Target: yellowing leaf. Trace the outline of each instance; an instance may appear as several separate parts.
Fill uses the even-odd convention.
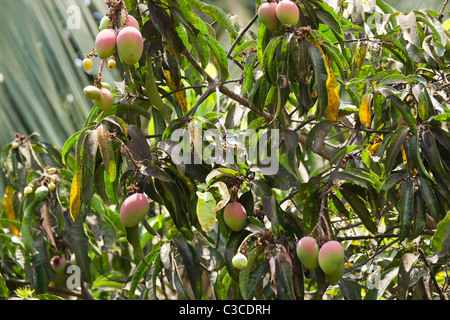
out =
[[[374,140],[374,142],[370,145],[368,149],[372,156],[376,156],[378,153],[378,151],[382,141],[383,141],[383,135],[380,136]]]
[[[2,203],[4,207],[6,214],[6,218],[9,220],[15,221],[16,219],[15,213],[13,205],[13,200],[15,192],[15,189],[10,185],[9,184],[6,188],[4,197]],[[15,235],[15,236],[19,236],[19,229],[16,227],[11,225],[9,228],[10,228],[11,233]]]
[[[180,81],[176,84],[173,79],[169,70],[165,70],[165,73],[168,80],[168,84],[169,88],[173,91],[181,89],[185,88],[184,87],[183,83]],[[174,93],[175,96],[177,100],[180,104],[181,106],[183,111],[186,112],[187,110],[187,103],[185,90],[181,90]]]
[[[82,178],[82,166],[80,165],[77,169],[74,176],[71,187],[70,196],[70,214],[73,220],[75,221],[78,216],[79,216],[81,207],[81,198],[82,186],[81,182]]]
[[[403,145],[401,145],[401,148],[403,161],[406,167],[407,165],[408,167],[408,162],[406,154],[406,152]],[[412,174],[415,175],[417,174],[417,172],[415,168],[412,170]]]
[[[114,182],[116,175],[116,165],[113,148],[111,142],[107,136],[108,131],[106,127],[102,124],[97,127],[97,137],[100,151],[105,168],[108,173],[109,178],[109,182]]]
[[[359,110],[359,116],[361,123],[365,125],[366,127],[370,127],[371,121],[371,103],[373,95],[371,94],[364,94],[361,100],[361,104]]]
[[[324,115],[326,120],[334,121],[338,121],[338,111],[340,103],[339,90],[339,86],[335,75],[331,69],[330,69],[326,63],[327,67],[328,77],[326,84],[327,91],[328,95],[328,104]]]
[[[329,65],[326,59],[326,56],[322,49],[318,43],[312,40],[313,45],[315,45],[321,52],[324,59],[324,63],[327,71],[328,77],[326,83],[327,94],[328,102],[324,115],[325,119],[334,122],[338,121],[338,110],[340,105],[339,86],[335,75]]]

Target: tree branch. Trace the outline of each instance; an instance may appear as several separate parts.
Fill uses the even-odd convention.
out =
[[[438,19],[442,24],[443,15],[444,17],[443,11],[444,13],[445,8],[447,5],[449,1],[450,0],[445,0],[445,1],[439,13]]]
[[[330,160],[332,156],[333,155],[329,152],[322,148],[318,150],[315,153],[324,158],[327,160]],[[307,138],[301,134],[299,132],[298,134],[298,140],[302,145],[306,145],[306,142]]]
[[[245,34],[255,22],[257,20],[258,16],[258,14],[256,14],[247,25],[240,33],[235,40],[229,49],[227,55],[227,59],[231,59],[232,57],[232,53],[235,47],[244,36]]]

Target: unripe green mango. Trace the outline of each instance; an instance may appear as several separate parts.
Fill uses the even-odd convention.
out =
[[[105,16],[101,19],[101,20],[99,24],[99,31],[101,31],[109,27],[111,23],[111,21],[109,17]]]
[[[43,201],[47,197],[49,193],[49,189],[45,186],[40,186],[36,189],[35,194],[35,200],[39,201]]]
[[[137,63],[141,57],[143,53],[143,39],[141,34],[139,30],[131,26],[127,26],[120,31],[117,38],[117,49],[120,57],[123,62],[130,65],[133,65]]]
[[[120,218],[124,226],[131,228],[136,226],[147,214],[149,209],[149,202],[145,194],[141,193],[135,193],[124,200],[121,207],[120,212]]]
[[[246,221],[247,215],[245,208],[238,202],[231,202],[225,207],[224,212],[224,220],[227,225],[234,231],[240,231],[244,226]]]
[[[116,43],[117,39],[117,33],[115,30],[111,29],[104,29],[97,34],[95,41],[95,45],[97,53],[100,59],[106,59],[111,56],[117,51],[117,47]]]
[[[94,100],[100,98],[100,89],[92,85],[88,85],[90,86],[86,86],[83,90],[84,95],[89,99]]]
[[[339,269],[344,261],[345,254],[344,250],[342,246],[339,242],[332,240],[334,241],[329,241],[322,246],[319,251],[318,259],[319,265],[323,272],[328,275],[334,275]]]
[[[241,270],[245,268],[246,267],[248,262],[247,257],[243,254],[239,252],[232,258],[232,263],[233,267],[237,269],[237,270]]]
[[[279,21],[284,25],[289,25],[293,26],[297,24],[299,19],[299,11],[298,7],[293,1],[287,0],[282,0],[282,1],[278,3],[276,10],[276,14]]]
[[[319,267],[318,261],[319,247],[315,239],[311,237],[303,237],[298,241],[296,249],[297,255],[299,259],[308,270],[314,270]]]
[[[273,31],[277,29],[281,24],[277,17],[276,13],[277,3],[263,3],[258,9],[258,16],[260,20],[269,30]]]

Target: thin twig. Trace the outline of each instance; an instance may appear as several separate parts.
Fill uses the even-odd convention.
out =
[[[355,269],[356,269],[367,263],[367,262],[371,260],[376,256],[393,245],[394,244],[400,240],[398,238],[389,243],[385,246],[378,250],[370,257],[366,259],[360,263],[351,267],[347,269],[345,269],[345,273],[348,273]]]
[[[445,8],[447,5],[449,1],[450,0],[445,0],[445,1],[439,13],[438,19],[442,24],[443,15],[444,17],[443,11],[444,13]]]
[[[429,270],[431,278],[435,287],[438,292],[439,296],[441,300],[447,300],[441,289],[438,284],[433,271],[427,260],[423,250],[419,249],[419,251],[420,255],[426,266]]]
[[[258,16],[258,14],[256,14],[247,25],[240,33],[235,40],[228,51],[227,55],[227,59],[231,59],[231,56],[233,51],[235,47],[244,36],[245,34],[255,22],[257,20]]]
[[[178,92],[186,90],[200,88],[204,88],[208,86],[205,84],[202,85],[195,85],[179,88],[165,94],[161,95],[161,98],[165,98],[169,96]]]

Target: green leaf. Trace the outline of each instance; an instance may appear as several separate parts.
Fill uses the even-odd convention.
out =
[[[440,212],[441,210],[438,203],[438,200],[430,183],[427,178],[418,176],[417,175],[416,179],[419,190],[428,208],[430,215],[435,219],[433,220],[438,221],[440,216]]]
[[[31,203],[27,204],[23,215],[22,222],[21,231],[22,239],[24,246],[29,253],[34,253],[35,249],[33,231],[34,216],[35,212],[38,208],[39,202],[33,200]]]
[[[401,152],[401,148],[405,142],[410,128],[404,127],[399,127],[392,136],[389,141],[389,146],[386,152],[385,168],[386,174],[392,171],[396,162],[398,154]]]
[[[358,184],[366,188],[375,187],[378,189],[380,182],[375,174],[371,174],[362,170],[358,170],[357,168],[351,168],[344,171],[338,171],[334,172],[330,175],[329,179],[333,180],[337,179],[346,181],[350,181]]]
[[[67,165],[67,158],[71,149],[77,142],[80,138],[88,129],[89,128],[86,128],[82,130],[75,133],[68,138],[64,144],[62,151],[62,160],[64,165]]]
[[[264,73],[266,77],[270,84],[276,82],[277,78],[277,69],[274,61],[277,57],[276,53],[278,49],[282,42],[283,38],[282,36],[278,36],[271,39],[267,46],[265,47],[263,59],[263,63]]]
[[[377,226],[371,216],[363,199],[362,199],[355,193],[351,190],[343,186],[340,190],[341,194],[353,209],[364,225],[368,230],[368,231],[375,234],[378,230]]]
[[[5,278],[3,278],[3,276],[0,272],[0,295],[4,298],[8,298],[9,296],[9,290],[7,286],[6,285]]]
[[[423,198],[421,193],[416,191],[414,198],[413,213],[412,218],[413,222],[412,229],[411,239],[414,239],[421,235],[426,224],[426,204]]]
[[[388,90],[384,88],[379,91],[389,100],[392,101],[402,115],[406,122],[408,123],[410,131],[414,134],[418,133],[417,132],[417,125],[416,120],[408,107],[398,96],[391,94]]]
[[[220,81],[223,82],[227,80],[229,76],[228,61],[226,52],[217,40],[211,37],[206,37],[207,43],[212,53],[215,58],[214,63],[216,67],[220,72]]]
[[[448,212],[444,219],[438,223],[436,231],[432,238],[432,242],[431,244],[433,249],[439,257],[444,257],[448,255],[450,248],[450,212]]]
[[[237,36],[237,33],[234,26],[232,21],[228,14],[220,8],[213,5],[207,4],[198,0],[185,0],[191,6],[208,15],[216,21],[226,30],[234,37]]]
[[[437,115],[430,118],[429,121],[433,121],[432,120],[445,122],[449,124],[450,124],[450,113],[444,113]],[[423,117],[422,119],[424,119]]]
[[[357,301],[361,300],[361,287],[356,282],[345,279],[341,279],[338,283],[339,287],[342,291],[343,295],[344,296],[346,300],[357,300]]]
[[[250,290],[254,293],[255,280],[249,285],[250,276],[251,272],[254,267],[255,260],[262,251],[261,247],[256,248],[252,247],[248,252],[247,257],[248,261],[247,265],[244,269],[239,272],[239,285],[240,291],[244,300],[249,300],[253,298],[253,296],[248,294]],[[249,291],[249,287],[251,287],[250,289]]]
[[[310,44],[309,51],[313,67],[314,73],[314,87],[317,93],[317,103],[316,118],[319,119],[325,114],[325,111],[328,104],[328,93],[326,85],[328,76],[327,68],[325,64],[326,58],[323,53],[323,52],[318,44]]]
[[[116,104],[111,110],[104,113],[104,117],[110,116],[116,114],[135,114],[140,115],[148,119],[152,118],[149,112],[149,111],[139,106],[131,104]]]
[[[90,244],[89,239],[86,234],[84,227],[85,218],[82,215],[75,220],[73,220],[69,217],[64,218],[65,224],[65,231],[67,231],[66,238],[65,238],[70,244],[74,251],[75,257],[76,265],[80,267],[81,271],[81,277],[85,282],[90,283],[92,280],[91,259],[89,255],[89,248]]]
[[[323,148],[324,141],[331,129],[334,125],[330,120],[323,120],[315,125],[310,131],[307,138],[305,148],[306,146],[306,150],[312,150],[313,152],[317,152]]]
[[[213,228],[215,224],[216,220],[216,211],[214,210],[216,206],[216,202],[213,196],[210,192],[204,192],[204,193],[197,191],[198,200],[197,205],[197,214],[200,224],[205,232],[210,232]]]
[[[139,224],[133,227],[125,227],[126,231],[126,237],[128,242],[132,245],[133,249],[134,252],[138,260],[139,261],[145,261],[145,259],[143,251],[140,240],[140,229]]]
[[[154,249],[145,257],[145,263],[142,261],[140,261],[132,275],[130,283],[129,294],[129,299],[133,299],[135,296],[135,292],[138,287],[139,283],[144,276],[145,273],[152,264],[153,260],[158,256],[160,255],[160,247],[158,247]]]
[[[344,40],[344,33],[341,25],[339,16],[335,13],[332,7],[327,4],[317,1],[311,1],[320,9],[315,10],[317,17],[328,27],[332,30],[338,41]]]
[[[434,135],[430,130],[424,130],[422,133],[422,141],[423,145],[422,147],[422,151],[428,164],[437,180],[439,180],[448,188],[450,188],[450,176],[444,167],[442,161],[440,153],[438,148],[436,142]]]
[[[184,266],[188,276],[192,291],[196,300],[201,299],[202,295],[202,268],[198,257],[193,247],[189,244],[182,237],[178,237],[173,240],[182,258]]]
[[[400,229],[399,236],[399,240],[402,241],[407,238],[411,230],[413,213],[414,193],[414,182],[411,180],[406,180],[402,182],[402,192],[401,197],[398,204],[399,217]]]
[[[402,258],[399,268],[398,277],[398,286],[400,293],[398,299],[401,300],[407,300],[408,294],[411,278],[411,273],[416,262],[419,256],[410,253],[406,253]]]
[[[145,87],[147,96],[150,102],[160,113],[164,119],[166,123],[170,123],[171,119],[172,109],[164,103],[159,93],[156,83],[152,65],[151,60],[148,58],[146,66],[147,74],[145,81]]]

